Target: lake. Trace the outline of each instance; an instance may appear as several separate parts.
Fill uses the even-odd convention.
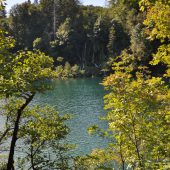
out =
[[[45,93],[37,94],[31,104],[32,105],[41,105],[43,106],[48,104],[49,105],[56,108],[61,114],[71,114],[71,119],[68,121],[66,123],[70,129],[70,133],[67,138],[64,142],[77,145],[77,146],[69,155],[75,156],[79,156],[89,154],[93,149],[98,148],[105,148],[109,142],[107,140],[101,137],[97,136],[90,136],[87,132],[87,128],[92,125],[96,124],[103,129],[107,129],[107,122],[102,121],[98,118],[105,115],[107,113],[103,109],[104,104],[103,101],[103,97],[105,93],[104,89],[102,85],[100,85],[102,79],[96,78],[86,78],[84,79],[75,79],[61,80],[57,80],[53,82],[54,87],[53,90],[47,91]],[[21,152],[16,152],[16,159],[25,155]],[[1,116],[1,124],[3,120]],[[19,141],[18,145],[20,145],[21,144]]]
[[[58,80],[54,82],[54,89],[43,94],[39,94],[35,97],[34,104],[39,104],[41,105],[48,104],[55,107],[60,113],[67,113],[71,114],[71,119],[67,123],[71,131],[67,138],[67,142],[72,144],[76,144],[76,149],[74,151],[73,155],[84,155],[90,153],[92,149],[97,148],[101,148],[106,147],[107,141],[101,137],[91,136],[87,134],[87,128],[92,125],[97,124],[102,128],[106,128],[106,122],[99,120],[99,117],[105,115],[105,111],[103,109],[103,101],[104,91],[103,86],[99,84],[102,80],[98,78],[86,78],[84,79],[78,79]]]
[[[102,79],[96,78],[87,78],[83,79],[75,79],[61,80],[57,80],[53,83],[54,85],[54,89],[46,92],[43,94],[37,94],[33,100],[32,105],[38,104],[43,106],[47,104],[52,106],[56,108],[61,114],[70,114],[72,118],[68,121],[66,123],[70,129],[70,133],[67,138],[65,142],[76,145],[76,147],[73,151],[73,156],[89,154],[93,149],[98,148],[103,148],[107,146],[107,141],[101,137],[95,136],[90,136],[87,132],[87,128],[92,125],[96,124],[105,129],[107,128],[107,123],[103,121],[99,120],[99,117],[104,116],[105,112],[103,109],[103,103],[104,89],[102,85],[100,85]],[[0,128],[2,129],[4,121],[3,117],[1,117]],[[16,155],[19,156],[23,153],[17,153]]]

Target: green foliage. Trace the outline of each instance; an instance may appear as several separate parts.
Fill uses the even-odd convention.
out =
[[[33,47],[36,49],[41,49],[42,47],[42,38],[36,38],[33,42]]]
[[[6,164],[0,164],[0,170],[6,170]]]
[[[53,76],[53,69],[52,71],[53,63],[53,59],[47,56],[39,51],[20,51],[13,55],[9,50],[14,46],[14,40],[10,37],[0,28],[0,72],[1,70],[0,77],[0,97],[5,100],[5,104],[6,108],[5,107],[1,115],[4,116],[6,120],[4,132],[0,133],[1,134],[0,139],[0,143],[8,139],[11,139],[11,145],[9,151],[9,156],[8,160],[7,169],[14,169],[14,155],[16,144],[18,138],[19,126],[22,119],[23,114],[26,108],[32,100],[36,92],[41,92],[51,88],[45,81],[50,80]],[[8,99],[12,98],[14,102],[8,106]],[[13,137],[11,138],[8,137]]]
[[[24,114],[24,118],[26,122],[21,126],[19,135],[20,139],[25,147],[26,148],[21,148],[22,152],[25,153],[23,157],[18,158],[18,166],[22,168],[22,167],[29,166],[30,168],[37,169],[45,168],[52,169],[50,168],[64,169],[68,169],[69,165],[68,164],[69,158],[70,157],[65,155],[66,152],[71,149],[71,145],[65,144],[64,145],[63,141],[66,137],[69,131],[68,127],[63,123],[67,120],[68,120],[69,116],[65,115],[61,116],[56,110],[48,106],[44,107],[36,106],[32,108],[30,108],[25,110]],[[47,152],[47,151],[51,150],[51,152]]]
[[[55,0],[55,2],[52,0],[40,0],[40,7],[43,13],[46,20],[47,26],[48,27],[53,25],[53,19],[52,21],[53,15],[52,11],[54,10],[54,5],[56,9],[57,18],[56,16],[56,21],[57,27],[62,23],[66,20],[65,19],[70,17],[72,19],[76,18],[76,14],[77,15],[79,11],[78,4],[79,6],[79,1],[77,0],[64,0],[66,1]]]
[[[148,28],[147,32],[148,30],[151,39],[158,39],[165,40],[166,38],[170,39],[170,23],[169,19],[170,11],[170,5],[167,3],[166,2],[164,3],[161,1],[157,1],[153,4],[150,4],[147,11],[147,17],[144,23]]]
[[[156,65],[161,62],[167,65],[167,70],[165,75],[166,77],[170,77],[170,44],[163,44],[165,45],[161,45],[158,49],[157,53],[153,55],[153,62],[152,60],[151,64]]]
[[[67,117],[60,116],[56,111],[48,107],[44,108],[36,107],[30,108],[26,107],[36,92],[41,92],[51,88],[47,81],[48,80],[55,77],[64,79],[70,77],[79,77],[84,71],[79,68],[93,67],[102,68],[104,72],[110,72],[114,73],[104,79],[103,84],[109,93],[105,96],[105,109],[109,112],[104,119],[108,121],[109,128],[105,133],[96,126],[89,128],[89,133],[97,132],[110,138],[110,143],[106,150],[96,149],[89,155],[77,158],[75,165],[75,169],[120,169],[125,169],[126,165],[130,168],[138,170],[149,169],[170,169],[170,163],[169,125],[170,119],[169,107],[170,91],[163,78],[159,76],[159,72],[154,78],[153,74],[159,66],[162,71],[166,67],[166,77],[170,77],[170,22],[169,18],[170,12],[170,6],[169,1],[156,0],[110,1],[109,8],[96,7],[90,6],[81,6],[77,0],[54,1],[52,0],[41,0],[39,5],[34,5],[29,2],[14,6],[10,13],[9,19],[3,18],[8,25],[10,34],[14,35],[16,41],[0,28],[0,97],[5,98],[9,103],[4,107],[6,119],[5,131],[0,134],[0,143],[8,139],[16,128],[15,124],[18,117],[22,125],[19,130],[19,136],[24,139],[27,154],[24,159],[20,159],[21,169],[29,159],[31,168],[36,168],[44,166],[43,161],[48,169],[56,168],[65,170],[69,168],[68,158],[64,153],[69,150],[70,146],[61,144],[61,140],[65,138],[68,133],[68,128],[63,124]],[[43,155],[48,146],[56,157],[55,160],[48,159],[47,155]],[[53,60],[44,54],[51,54],[56,62],[55,72],[53,70]],[[0,1],[1,7],[4,11],[4,1]],[[35,48],[35,51],[23,50],[24,48],[31,49]],[[23,49],[17,53],[17,49]],[[38,51],[38,49],[44,51],[45,53]],[[11,54],[10,50],[16,52]],[[17,134],[14,139],[17,140]],[[65,63],[62,61],[69,61]],[[150,76],[150,69],[152,72]]]
[[[62,57],[57,57],[57,61],[61,63],[62,61],[63,63],[64,58]]]
[[[13,95],[14,93],[18,95],[22,95],[23,93],[30,92],[35,92],[41,90],[43,90],[43,83],[42,81],[42,86],[40,87],[35,86],[34,83],[39,80],[51,79],[49,78],[52,77],[52,72],[53,60],[44,54],[39,51],[32,52],[30,51],[21,51],[12,58],[10,62],[6,64],[3,62],[1,63],[3,66],[6,65],[8,71],[5,67],[5,72],[7,71],[7,74],[3,75],[2,73],[1,75],[1,79],[0,83],[2,88],[0,89],[1,93],[1,95]]]
[[[133,54],[137,59],[137,62],[142,62],[142,60],[144,65],[146,60],[147,61],[149,56],[151,55],[150,52],[152,50],[148,49],[149,45],[149,43],[145,36],[142,24],[141,25],[140,23],[136,25],[132,31],[131,40],[131,44],[130,48]]]
[[[68,17],[62,25],[61,24],[57,31],[56,36],[58,42],[60,46],[65,44],[69,40],[70,32],[71,34],[70,20]]]
[[[24,3],[13,7],[10,12],[10,16],[8,22],[9,30],[16,40],[16,49],[22,49],[22,50],[26,48],[30,50],[33,48],[39,49],[52,56],[55,58],[57,56],[63,56],[67,62],[68,61],[73,64],[77,64],[82,66],[99,64],[104,61],[105,61],[107,52],[108,28],[110,20],[106,15],[103,8],[92,7],[84,7],[80,6],[79,1],[75,0],[57,1],[59,0],[53,1],[41,0],[39,4],[37,5],[29,3]],[[99,15],[102,11],[103,16]],[[95,11],[93,15],[91,11]]]
[[[78,170],[112,170],[118,168],[113,161],[113,160],[116,161],[117,159],[117,158],[114,152],[110,150],[94,149],[91,154],[86,156],[78,157],[75,161],[75,169]]]
[[[130,8],[134,8],[138,9],[139,7],[139,0],[126,0],[128,1],[121,0],[117,1],[113,0],[110,0],[108,1],[110,6],[112,6],[122,4],[128,5]]]
[[[55,74],[57,78],[65,79],[68,78],[74,78],[83,76],[85,73],[85,71],[80,69],[80,68],[79,66],[75,64],[76,65],[71,66],[70,63],[67,62],[63,65],[65,66],[60,65],[56,67]]]
[[[109,57],[114,57],[120,55],[121,51],[125,49],[129,46],[129,38],[126,33],[123,29],[122,25],[116,22],[117,21],[112,21],[111,28],[110,26],[109,41],[107,47],[108,49]]]
[[[148,47],[148,43],[146,40],[143,29],[150,36],[150,40],[159,39],[161,45],[156,48],[157,53],[153,55],[153,60],[151,64],[156,65],[161,62],[167,65],[167,72],[166,76],[169,76],[169,36],[168,38],[169,28],[168,20],[169,7],[168,3],[159,1],[157,2],[150,3],[150,1],[145,1],[147,8],[146,20],[144,22],[147,28],[139,24],[135,26],[131,33],[131,40],[130,51],[127,51],[114,60],[110,60],[110,64],[113,67],[114,73],[109,76],[105,79],[103,84],[109,92],[105,97],[105,107],[108,111],[106,118],[109,125],[108,131],[111,133],[110,137],[113,141],[110,146],[119,158],[124,170],[125,164],[134,169],[168,169],[169,167],[170,149],[169,142],[169,119],[170,121],[169,112],[169,95],[170,91],[163,78],[147,76],[149,72],[145,70],[147,63],[141,63],[142,59],[152,52],[147,52]],[[143,64],[144,67],[138,67]],[[119,63],[115,63],[116,60]]]
[[[63,57],[59,57],[58,56],[57,61],[61,63],[62,61],[63,63],[64,58]]]
[[[20,131],[22,138],[25,134],[26,137],[30,135],[31,135],[31,138],[38,141],[46,141],[56,139],[60,139],[64,138],[67,133],[68,135],[68,128],[64,125],[64,121],[68,119],[69,117],[68,115],[62,116],[60,116],[58,112],[54,111],[56,110],[52,108],[47,106],[48,107],[44,107],[36,106],[36,107],[29,109],[26,110],[24,114],[25,114],[27,122],[21,129],[21,133]]]
[[[167,72],[165,76],[168,77],[170,76],[169,61],[170,55],[169,51],[170,43],[170,23],[169,19],[170,11],[170,5],[168,1],[157,1],[153,2],[153,3],[148,0],[146,0],[143,5],[141,2],[142,7],[146,7],[147,9],[147,14],[146,19],[143,23],[147,26],[146,31],[149,36],[150,39],[153,40],[158,39],[161,41],[161,45],[158,47],[157,52],[154,56],[153,54],[153,60],[152,64],[157,64],[160,62],[164,63],[167,67]]]
[[[104,97],[105,101],[105,109],[109,111],[105,118],[108,122],[109,127],[107,133],[112,141],[109,145],[109,150],[118,158],[112,160],[120,165],[122,169],[125,169],[125,165],[127,165],[133,169],[168,169],[170,155],[168,154],[170,150],[168,132],[169,134],[169,119],[170,121],[169,112],[169,95],[170,91],[163,78],[159,78],[148,76],[149,73],[145,66],[140,67],[135,63],[136,59],[135,54],[129,54],[128,51],[124,51],[121,55],[114,60],[110,60],[114,73],[104,79],[103,85],[110,92]],[[100,130],[94,126],[94,128],[90,129],[90,133],[96,131],[100,134]],[[159,62],[159,59],[153,61],[155,65]],[[166,61],[166,55],[164,59],[161,52],[160,56]],[[91,163],[92,165],[93,159]]]
[[[3,10],[4,9],[5,1],[6,0],[0,0],[0,10]]]
[[[1,53],[5,51],[7,51],[7,49],[9,49],[13,47],[14,47],[14,42],[15,42],[12,38],[8,36],[8,37],[5,36],[9,34],[8,33],[3,31],[1,28],[0,33],[0,38],[1,36],[0,43],[0,47]],[[1,57],[3,57],[2,55]]]
[[[111,75],[104,80],[104,85],[107,89],[112,91],[107,95],[105,97],[105,109],[109,110],[108,114],[106,118],[109,123],[109,129],[113,134],[115,141],[113,148],[118,150],[116,151],[122,156],[126,163],[137,169],[158,169],[163,166],[167,166],[169,161],[169,146],[168,142],[169,140],[168,136],[169,130],[168,131],[169,113],[169,92],[168,88],[164,83],[161,78],[144,79],[141,74],[137,75],[137,79],[132,81],[132,76],[129,74],[121,72],[123,71],[118,71]]]
[[[14,5],[10,11],[9,22],[9,32],[12,33],[12,34],[16,40],[16,47],[20,49],[29,48],[27,49],[32,49],[33,45],[33,41],[38,37],[41,37],[42,33],[43,33],[44,21],[42,17],[41,18],[42,14],[38,6],[27,2],[24,3],[20,5]]]
[[[117,156],[117,159],[110,155],[111,160],[116,162],[120,165],[122,169],[125,169],[125,165],[133,169],[168,169],[170,165],[169,162],[170,157],[169,132],[169,123],[170,119],[169,112],[169,96],[170,92],[169,88],[162,77],[157,77],[147,76],[150,72],[146,69],[149,62],[155,66],[161,63],[167,66],[167,71],[166,76],[169,76],[169,19],[169,3],[165,1],[156,1],[152,2],[148,1],[143,1],[146,7],[146,20],[145,17],[145,13],[138,13],[138,17],[130,19],[131,13],[127,11],[130,4],[119,1],[113,9],[120,10],[116,13],[112,13],[116,18],[120,22],[124,25],[123,22],[128,25],[122,27],[130,34],[130,44],[129,49],[121,52],[121,55],[115,58],[110,58],[107,64],[112,67],[114,73],[104,79],[103,85],[109,92],[105,97],[105,109],[109,111],[105,118],[108,122],[109,127],[107,133],[110,137],[111,142],[108,147],[113,155]],[[102,158],[99,155],[97,163],[91,158],[81,164],[85,163],[85,167],[93,166],[94,170]],[[100,130],[95,126],[89,129],[92,134],[95,130],[100,133]],[[156,42],[149,42],[149,40],[160,42],[151,48],[154,49],[149,49],[150,46]],[[115,31],[113,28],[111,38],[115,39]],[[157,51],[153,56],[153,60],[150,62],[151,53]],[[111,48],[111,43],[109,43],[107,47]],[[141,23],[144,21],[145,26]],[[149,39],[147,39],[147,35],[149,35]]]
[[[129,49],[136,55],[143,55],[148,53],[146,57],[141,56],[135,57],[143,59],[139,62],[149,63],[150,59],[150,54],[154,48],[145,49],[148,43],[144,35],[142,22],[144,22],[145,14],[139,11],[138,1],[116,1],[110,1],[110,8],[106,8],[90,6],[81,6],[78,0],[55,1],[51,0],[49,1],[45,0],[41,0],[39,4],[37,5],[29,3],[25,3],[15,6],[11,10],[8,22],[10,32],[16,39],[17,48],[22,49],[26,48],[30,49],[35,48],[43,51],[56,59],[57,56],[63,56],[65,60],[72,64],[79,64],[82,68],[87,67],[97,67],[101,69],[103,65],[105,65],[109,58],[114,56],[120,55],[122,50]],[[134,34],[140,34],[139,38]],[[25,19],[29,17],[29,20]]]

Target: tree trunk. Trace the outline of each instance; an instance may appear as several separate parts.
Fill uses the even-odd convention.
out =
[[[7,134],[11,129],[9,128],[7,128],[4,133],[0,136],[0,144],[4,138],[5,138]]]
[[[53,36],[55,37],[53,37],[55,41],[56,35],[56,1],[54,0],[53,5],[54,9],[53,10],[53,16],[54,14],[53,19],[54,17],[53,22]]]
[[[122,149],[122,139],[120,142],[120,154],[122,165],[122,170],[125,170],[125,162]],[[122,138],[122,135],[121,136]]]
[[[134,125],[132,126],[133,128],[134,142],[135,146],[138,159],[140,168],[143,168],[143,166],[140,153],[138,142],[136,134],[135,123],[134,119],[132,123]]]
[[[33,148],[32,144],[33,144],[32,142],[31,147],[31,157],[30,155],[31,159],[31,166],[32,170],[36,170],[35,166],[34,165],[34,161]]]
[[[21,106],[22,107],[18,109],[17,113],[17,117],[16,119],[13,133],[12,138],[10,149],[8,161],[7,168],[7,170],[14,170],[14,155],[16,142],[18,138],[17,137],[19,129],[19,125],[20,121],[23,111],[28,105],[32,100],[35,94],[32,94],[27,100],[26,98],[26,102]]]

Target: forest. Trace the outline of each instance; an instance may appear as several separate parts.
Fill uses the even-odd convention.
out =
[[[170,0],[109,0],[106,7],[90,6],[85,6],[78,0],[37,0],[33,2],[29,0],[21,4],[14,5],[7,15],[5,0],[0,0],[0,115],[0,119],[3,119],[4,126],[0,131],[0,170],[68,170],[166,170],[170,169],[170,91],[169,87],[170,67]],[[99,119],[107,122],[107,129],[102,129],[96,124],[90,126],[87,130],[89,135],[98,136],[108,139],[108,146],[103,149],[96,148],[89,154],[84,156],[80,155],[75,157],[69,156],[70,150],[74,150],[74,146],[69,143],[63,143],[70,131],[65,122],[72,118],[69,114],[61,114],[55,109],[49,105],[43,106],[30,104],[36,95],[53,89],[53,79],[59,79],[80,78],[83,77],[100,77],[104,80],[100,82],[106,91],[104,98],[104,108],[107,114]],[[25,156],[18,160],[14,158],[21,140],[23,144],[19,149],[25,152]],[[3,152],[7,152],[7,157],[4,156]],[[46,154],[47,148],[51,153]]]

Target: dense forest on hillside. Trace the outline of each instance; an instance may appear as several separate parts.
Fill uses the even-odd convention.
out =
[[[4,0],[0,0],[0,87],[1,109],[0,116],[4,117],[4,128],[0,131],[0,169],[5,170],[24,169],[27,164],[28,169],[39,170],[37,169],[80,170],[109,170],[113,169],[154,170],[170,170],[170,92],[169,88],[170,66],[170,4],[169,0],[110,0],[107,7],[84,6],[77,0],[42,0],[32,3],[30,1],[13,6],[8,16],[6,13]],[[101,75],[105,76],[102,84],[108,92],[104,98],[105,109],[107,113],[102,119],[108,123],[108,129],[102,130],[97,125],[93,125],[88,129],[89,135],[99,135],[109,140],[108,148],[102,149],[95,149],[90,155],[75,157],[69,157],[66,153],[75,148],[70,144],[61,143],[69,133],[69,129],[64,123],[71,117],[68,115],[60,115],[55,109],[50,106],[31,106],[30,104],[34,97],[38,93],[42,93],[53,88],[50,81],[59,78],[63,78],[76,77],[84,74],[89,75]],[[19,148],[23,151],[26,150],[26,156],[16,162],[14,155],[15,154],[18,138],[22,141],[24,147]],[[9,151],[9,155],[6,160],[1,154],[3,151]],[[44,156],[48,148],[52,151],[48,156]],[[8,141],[10,146],[3,145]]]
[[[136,66],[143,65],[148,65],[152,58],[151,54],[155,52],[161,43],[157,38],[151,42],[148,38],[149,29],[143,23],[146,17],[146,12],[140,11],[138,1],[130,2],[119,1],[117,2],[111,1],[107,8],[102,7],[86,6],[81,5],[78,0],[52,1],[54,0],[41,0],[40,2],[36,1],[32,4],[30,1],[13,6],[7,18],[5,14],[1,16],[1,25],[16,39],[16,45],[14,51],[25,49],[31,50],[34,49],[38,49],[53,57],[57,66],[57,57],[63,57],[64,61],[68,61],[71,65],[78,64],[82,69],[89,68],[89,70],[95,73],[94,69],[90,69],[91,67],[104,72],[110,71],[110,67],[115,57],[125,53],[133,55],[135,60],[134,62]],[[155,68],[150,68],[154,75],[160,74],[164,73],[165,68],[164,65],[160,65]]]

